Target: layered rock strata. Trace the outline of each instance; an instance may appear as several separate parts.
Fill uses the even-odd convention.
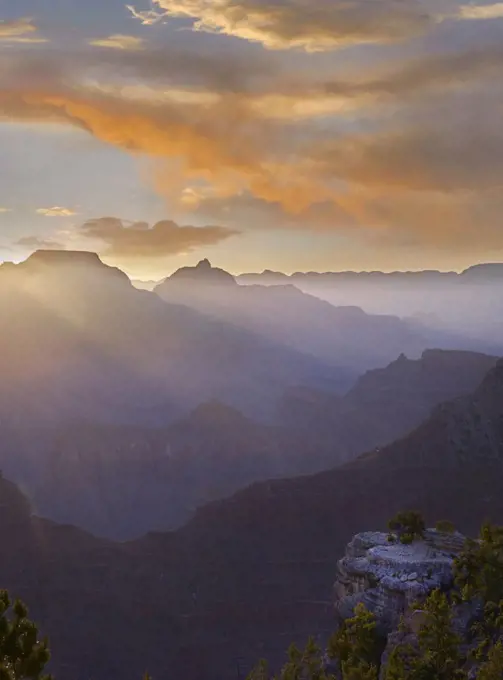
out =
[[[445,589],[451,587],[453,577],[452,570],[453,560],[463,547],[466,538],[457,532],[449,534],[430,529],[425,532],[423,539],[405,545],[397,541],[391,543],[387,533],[369,532],[357,534],[348,545],[344,557],[338,562],[336,581],[334,586],[336,610],[341,620],[352,616],[355,605],[361,602],[376,616],[379,624],[384,631],[389,632],[397,627],[403,614],[408,611],[413,603],[424,598],[432,591],[438,588]]]

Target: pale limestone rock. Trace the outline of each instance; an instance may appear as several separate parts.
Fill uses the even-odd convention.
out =
[[[465,539],[460,533],[446,534],[430,529],[425,532],[424,539],[415,541],[409,545],[398,543],[389,543],[387,533],[367,532],[356,535],[347,547],[345,555],[338,563],[336,581],[334,586],[336,611],[342,619],[352,616],[355,605],[362,601],[367,608],[375,614],[382,629],[389,632],[398,626],[401,617],[414,602],[425,597],[435,588],[448,588],[452,583],[452,565],[454,557],[463,547]]]

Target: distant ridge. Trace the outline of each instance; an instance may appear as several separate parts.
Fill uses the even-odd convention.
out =
[[[286,278],[271,285],[237,285],[235,278],[224,270],[212,267],[208,260],[203,260],[195,267],[183,267],[154,289],[164,301],[183,305],[223,321],[257,333],[269,340],[294,347],[298,351],[312,355],[334,366],[348,368],[354,373],[360,373],[369,368],[385,365],[403,351],[416,357],[432,343],[421,331],[417,331],[396,316],[367,314],[357,305],[332,305],[316,296],[300,290],[291,279]]]
[[[460,272],[435,270],[420,270],[414,271],[400,270],[389,272],[385,272],[377,270],[371,271],[331,271],[319,272],[315,271],[303,272],[298,271],[291,274],[268,270],[258,273],[243,273],[235,278],[241,283],[267,282],[272,283],[284,282],[288,280],[293,281],[314,279],[315,280],[328,280],[332,279],[353,281],[357,280],[366,281],[379,279],[383,281],[395,281],[399,279],[405,279],[413,281],[428,280],[433,282],[444,281],[461,282],[466,279],[475,280],[487,279],[494,280],[503,280],[503,263],[484,263],[472,266]]]

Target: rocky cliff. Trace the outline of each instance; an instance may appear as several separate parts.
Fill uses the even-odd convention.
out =
[[[450,534],[430,529],[424,533],[424,538],[408,545],[388,541],[388,534],[379,532],[368,532],[357,534],[347,546],[344,557],[338,562],[336,581],[334,587],[336,610],[340,618],[345,619],[352,615],[356,604],[361,602],[375,615],[383,630],[389,632],[398,626],[400,620],[413,603],[424,598],[433,590],[448,588],[452,583],[452,568],[453,560],[463,547],[466,538],[458,532]]]

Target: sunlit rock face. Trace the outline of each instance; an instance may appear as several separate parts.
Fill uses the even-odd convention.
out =
[[[336,611],[342,619],[352,616],[355,605],[361,602],[376,616],[381,627],[388,631],[397,627],[401,617],[414,602],[427,596],[432,590],[449,587],[452,583],[452,571],[453,559],[463,547],[465,539],[460,533],[447,534],[431,529],[425,532],[424,539],[415,541],[409,545],[404,545],[399,542],[389,543],[387,533],[369,532],[357,534],[348,545],[344,557],[338,562],[336,581],[334,586]]]

